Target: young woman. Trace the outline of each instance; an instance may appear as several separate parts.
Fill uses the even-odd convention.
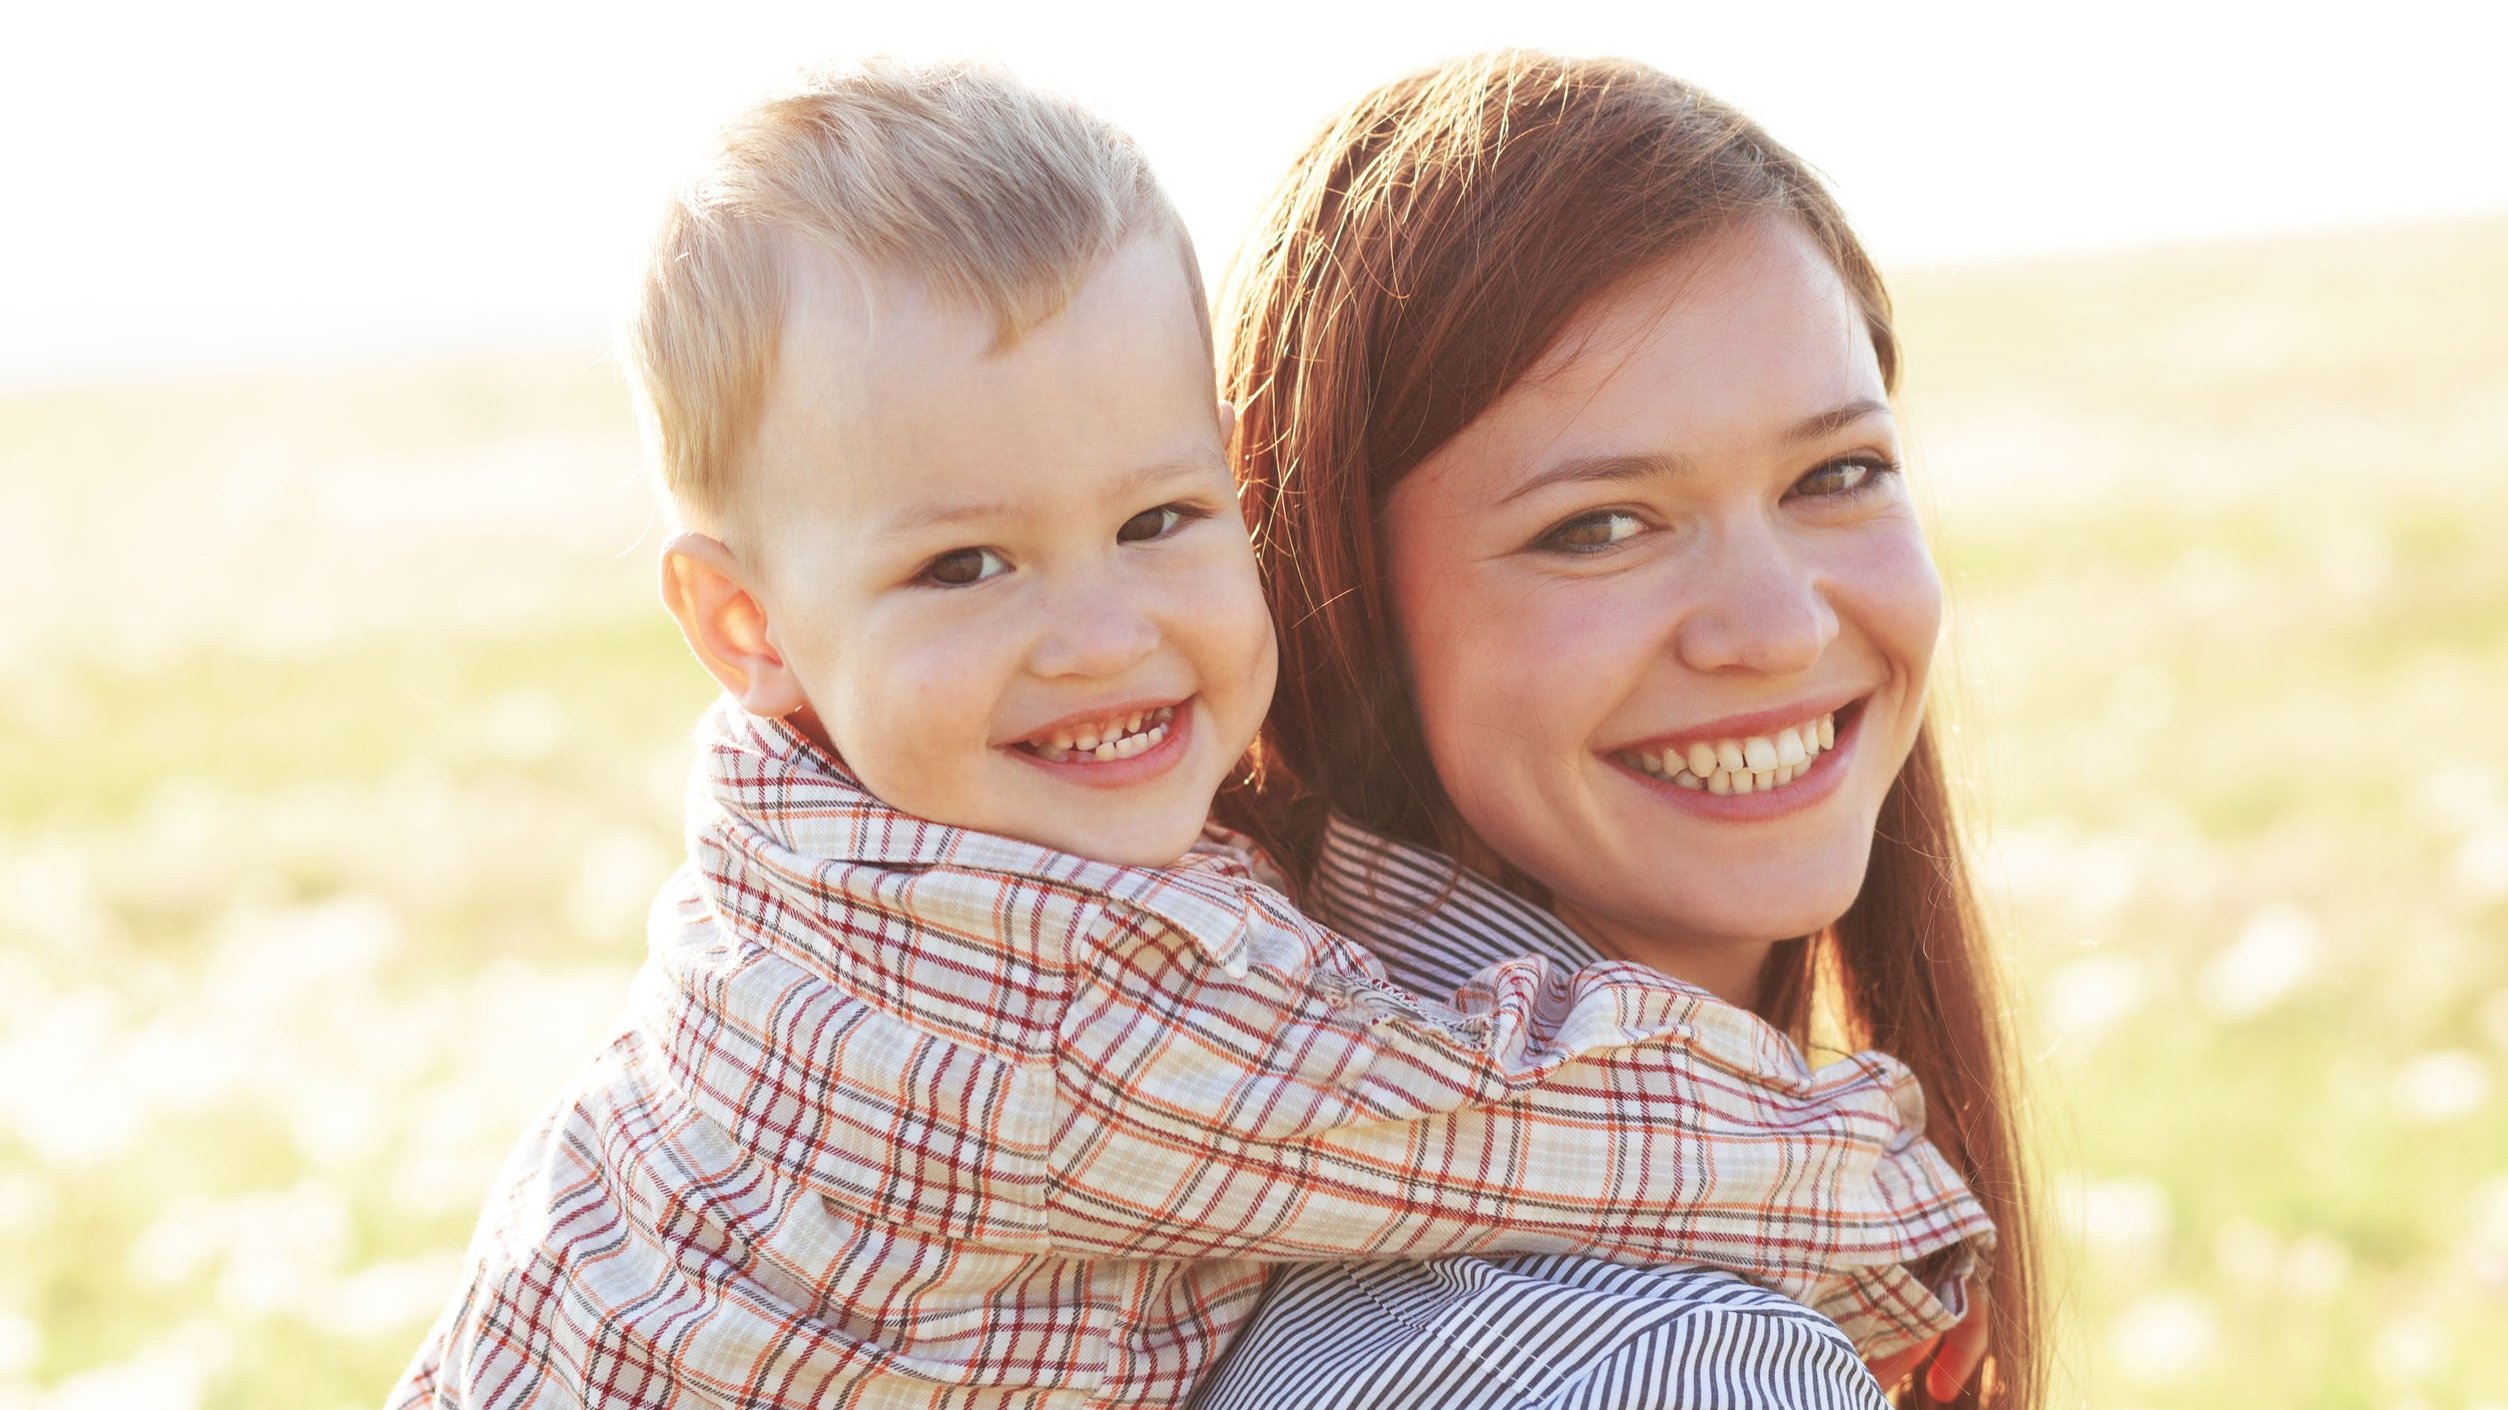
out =
[[[1640,961],[1752,1009],[1808,1047],[1878,1047],[1907,1061],[1928,1092],[1931,1135],[1966,1171],[2001,1235],[1969,1310],[1907,1395],[2034,1407],[2044,1386],[2035,1234],[1999,980],[1972,904],[1942,768],[1922,714],[1940,590],[1906,494],[1888,400],[1899,357],[1879,276],[1812,173],[1737,112],[1637,64],[1504,54],[1458,62],[1370,93],[1330,124],[1280,187],[1233,282],[1220,323],[1227,395],[1242,406],[1241,473],[1283,650],[1262,783],[1232,805],[1289,863],[1311,911],[1381,948],[1396,977],[1436,989],[1505,954]],[[1872,1404],[1879,1391],[1825,1323],[1724,1275],[1536,1258],[1312,1267],[1283,1274],[1205,1406]],[[1885,1385],[1917,1367],[1875,1367]]]

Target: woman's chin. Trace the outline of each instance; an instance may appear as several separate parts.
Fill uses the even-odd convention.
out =
[[[1824,931],[1849,909],[1860,889],[1865,871],[1860,854],[1850,868],[1823,867],[1795,864],[1721,868],[1697,873],[1650,892],[1639,906],[1629,907],[1638,930],[1722,945],[1764,945]]]

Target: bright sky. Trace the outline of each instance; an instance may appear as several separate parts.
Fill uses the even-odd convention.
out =
[[[2389,0],[2326,20],[2297,5],[2104,0],[2094,5],[1823,4],[1269,0],[1244,5],[742,0],[536,4],[523,0],[431,0],[423,5],[91,2],[19,7],[0,55],[0,381],[47,380],[92,369],[302,358],[604,330],[665,190],[729,110],[809,60],[865,53],[986,55],[1094,105],[1144,141],[1214,266],[1222,262],[1301,140],[1334,108],[1375,83],[1455,53],[1506,44],[1625,54],[1653,62],[1738,104],[1828,173],[1884,263],[1908,265],[2508,210],[2508,86],[2498,79],[2508,5]]]

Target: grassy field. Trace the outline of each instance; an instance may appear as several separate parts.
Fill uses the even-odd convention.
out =
[[[707,690],[648,599],[654,537],[618,378],[588,350],[458,362],[317,369],[0,395],[0,965],[0,1407],[343,1407],[373,1404],[449,1288],[481,1191],[511,1138],[610,1022],[639,953],[642,907],[673,859],[685,733]],[[2064,1401],[2105,1407],[2508,1405],[2508,748],[2486,722],[2508,699],[2508,222],[1902,276],[1911,447],[1956,609],[1945,694],[1987,842],[1981,864],[2023,983],[2061,1232]]]

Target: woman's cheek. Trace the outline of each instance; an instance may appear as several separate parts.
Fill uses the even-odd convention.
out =
[[[1863,535],[1841,580],[1849,588],[1852,610],[1870,624],[1868,629],[1891,666],[1908,677],[1914,689],[1922,690],[1942,627],[1944,598],[1939,574],[1919,529],[1911,517],[1875,526],[1889,531]]]
[[[1584,748],[1609,714],[1617,684],[1626,680],[1632,615],[1604,585],[1592,582],[1528,579],[1490,584],[1491,590],[1446,600],[1438,617],[1434,656],[1439,679],[1420,681],[1420,704],[1436,743],[1441,775],[1467,774],[1488,789],[1527,787],[1549,759]]]

